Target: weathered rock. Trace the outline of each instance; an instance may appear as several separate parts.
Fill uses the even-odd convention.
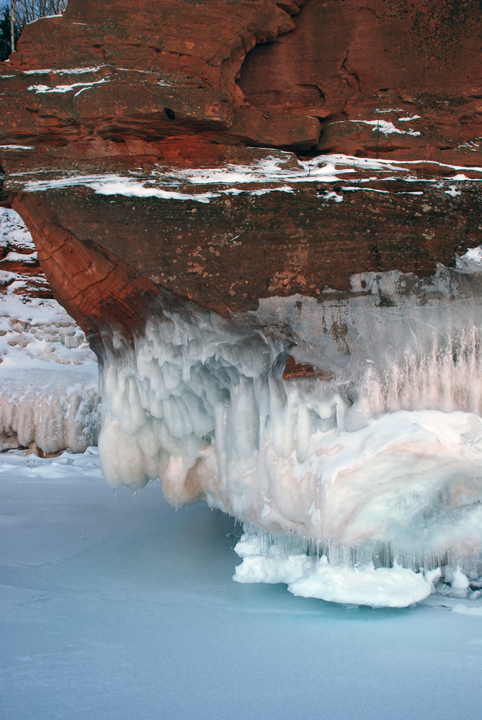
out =
[[[97,3],[92,0],[71,0],[63,17],[47,18],[28,26],[1,77],[0,155],[13,205],[27,222],[39,250],[39,258],[55,294],[83,327],[94,333],[105,321],[132,328],[150,305],[152,298],[167,290],[224,314],[256,308],[259,298],[281,295],[321,296],[325,287],[348,291],[353,273],[398,269],[424,277],[434,272],[438,262],[453,266],[456,251],[482,243],[479,146],[482,138],[481,15],[478,0],[409,3],[404,0],[290,0],[212,0],[194,3],[183,0]],[[328,152],[400,161],[368,164],[352,159],[333,168],[310,158]]]
[[[411,173],[398,171],[399,179],[385,179],[383,171],[366,183],[368,173],[340,174],[334,183],[309,182],[307,172],[302,182],[281,181],[219,184],[182,185],[183,198],[130,197],[126,177],[124,194],[103,195],[89,187],[54,188],[28,193],[19,181],[19,190],[11,193],[13,206],[24,216],[36,239],[40,259],[51,284],[70,313],[83,325],[90,316],[129,324],[146,305],[145,295],[158,292],[158,285],[227,316],[230,311],[254,310],[260,297],[299,295],[320,297],[325,287],[349,291],[351,275],[365,271],[382,272],[400,268],[423,277],[435,273],[437,262],[452,266],[457,253],[482,242],[481,191],[478,181],[434,182],[415,178]],[[167,179],[143,174],[137,179],[155,190],[169,194]],[[72,277],[65,268],[76,268]],[[211,193],[206,203],[198,201]]]
[[[419,0],[415,3],[404,0],[371,0],[367,3],[356,0],[322,0],[306,3],[296,21],[296,30],[270,45],[257,46],[248,56],[242,68],[240,86],[251,104],[266,112],[286,112],[315,115],[324,124],[317,150],[369,156],[377,155],[409,159],[416,157],[462,164],[477,164],[481,147],[482,125],[482,13],[477,0],[467,2]],[[379,127],[365,124],[381,121]],[[386,122],[395,126],[387,132]]]
[[[87,156],[120,156],[184,157],[186,135],[195,136],[194,157],[201,159],[217,155],[203,147],[211,142],[229,144],[252,143],[308,149],[318,142],[320,124],[314,117],[290,118],[284,114],[270,118],[249,106],[235,81],[247,52],[259,42],[271,41],[296,27],[289,13],[297,10],[301,2],[277,3],[272,0],[208,1],[196,3],[174,0],[160,4],[155,0],[144,0],[133,9],[131,2],[115,2],[103,7],[92,1],[82,2],[73,0],[62,18],[48,18],[26,28],[15,54],[10,59],[7,91],[9,95],[0,132],[28,143],[44,143],[51,149],[50,157],[83,159]],[[139,139],[149,142],[143,148],[134,142]],[[62,90],[66,85],[74,86],[71,92]],[[184,159],[189,165],[191,152]]]

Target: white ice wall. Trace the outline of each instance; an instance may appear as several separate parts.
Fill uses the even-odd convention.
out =
[[[480,277],[440,270],[438,278],[417,282],[393,273],[384,278],[363,278],[366,287],[348,299],[331,294],[326,304],[305,298],[263,301],[253,319],[271,330],[244,329],[202,309],[166,301],[155,310],[132,349],[117,336],[106,338],[109,347],[102,384],[103,416],[99,448],[104,477],[113,488],[125,483],[136,490],[159,476],[167,499],[176,506],[203,500],[274,536],[291,533],[318,548],[331,545],[371,559],[381,544],[390,548],[391,558],[411,567],[436,567],[442,559],[470,562],[479,555],[482,538],[481,320],[482,312],[473,294],[479,292]],[[330,382],[319,377],[284,380],[280,377],[289,351],[298,359],[334,375]],[[291,350],[288,335],[298,344]],[[390,294],[380,284],[389,284]]]

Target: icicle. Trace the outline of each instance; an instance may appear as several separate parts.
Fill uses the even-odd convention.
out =
[[[314,364],[315,376],[283,381],[280,372],[292,344],[274,334],[235,325],[205,310],[186,303],[164,300],[155,309],[132,347],[117,334],[109,340],[107,331],[99,452],[105,479],[112,488],[124,484],[136,490],[159,477],[166,497],[175,507],[202,499],[255,527],[277,539],[268,545],[271,566],[275,546],[278,557],[299,557],[290,566],[312,567],[324,557],[331,567],[361,567],[394,571],[393,576],[408,577],[401,569],[417,574],[445,566],[470,570],[466,563],[479,561],[482,542],[482,314],[480,278],[442,269],[435,279],[410,280],[415,289],[410,295],[400,274],[365,275],[367,293],[322,303],[304,297],[294,333],[298,360]],[[256,320],[259,326],[287,319],[296,298],[261,301]]]

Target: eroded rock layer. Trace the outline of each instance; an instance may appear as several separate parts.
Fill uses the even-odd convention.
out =
[[[423,276],[434,272],[438,262],[453,266],[456,252],[481,243],[479,149],[482,135],[481,16],[478,0],[410,3],[400,0],[289,0],[140,1],[120,0],[101,5],[90,0],[71,0],[63,16],[43,19],[26,27],[15,53],[1,69],[0,156],[12,202],[32,230],[44,269],[57,297],[90,333],[105,319],[129,327],[162,287],[224,314],[256,308],[258,298],[299,293],[317,298],[326,287],[347,291],[352,273],[397,269]],[[328,152],[391,161],[372,164],[326,156]]]

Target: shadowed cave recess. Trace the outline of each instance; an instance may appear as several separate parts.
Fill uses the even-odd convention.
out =
[[[89,1],[71,0],[65,14],[27,27],[10,62],[2,65],[1,161],[11,202],[32,233],[41,263],[56,297],[83,328],[99,358],[102,425],[98,450],[106,483],[138,489],[159,478],[166,498],[176,507],[202,501],[234,516],[245,527],[236,549],[242,560],[234,578],[241,582],[285,582],[294,594],[362,604],[404,606],[423,599],[441,582],[466,598],[470,580],[481,576],[482,506],[482,252],[481,182],[482,105],[479,3],[466,17],[457,3],[340,0],[234,0],[157,2],[117,0],[105,8]]]

